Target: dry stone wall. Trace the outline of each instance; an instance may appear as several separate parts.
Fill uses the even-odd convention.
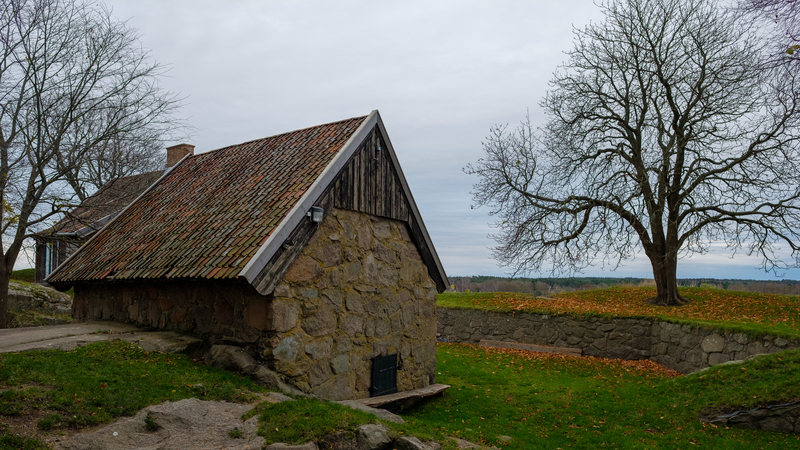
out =
[[[350,211],[333,209],[326,217],[318,230],[271,295],[263,296],[244,281],[221,281],[125,282],[75,285],[73,318],[115,320],[163,330],[178,330],[239,341],[262,359],[287,382],[306,392],[334,400],[370,397],[372,358],[396,353],[402,369],[398,371],[398,389],[402,391],[427,386],[435,382],[436,289],[404,223]]]
[[[753,355],[768,353],[800,347],[800,342],[772,336],[751,337],[742,333],[732,333],[665,322],[646,318],[576,317],[560,315],[491,312],[476,310],[442,308],[437,308],[438,332],[443,339],[453,342],[478,343],[481,339],[575,348],[580,348],[584,355],[632,360],[649,359],[682,373],[692,373],[704,368],[735,360],[742,360]]]

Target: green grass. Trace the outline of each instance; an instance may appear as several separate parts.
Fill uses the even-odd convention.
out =
[[[45,314],[34,311],[25,311],[9,310],[9,328],[14,328],[34,326],[45,326],[59,324],[65,324],[72,323],[72,318],[70,314]]]
[[[96,343],[71,351],[36,351],[0,355],[0,415],[15,416],[39,413],[42,417],[37,426],[42,430],[56,430],[67,427],[77,428],[110,422],[122,416],[131,416],[144,407],[166,401],[174,401],[194,397],[209,400],[248,401],[257,398],[256,392],[266,391],[248,379],[220,370],[195,363],[185,356],[145,352],[137,346],[119,340]]]
[[[800,399],[800,349],[758,358],[741,365],[720,366],[692,376],[673,378],[641,371],[611,361],[586,358],[535,356],[530,359],[523,357],[523,353],[507,353],[456,344],[439,344],[437,382],[451,385],[445,396],[431,401],[404,417],[410,425],[507,449],[556,448],[692,448],[698,445],[708,448],[754,449],[759,448],[800,448],[800,436],[760,431],[718,428],[700,423],[698,417],[760,405]],[[502,443],[497,436],[512,436],[510,443]]]
[[[342,405],[306,398],[300,398],[293,402],[283,402],[274,404],[266,403],[261,404],[247,416],[259,414],[259,427],[258,434],[264,437],[267,444],[279,442],[296,445],[319,439],[334,432],[348,432],[354,435],[357,427],[363,424],[375,421],[375,416]]]
[[[800,436],[760,431],[718,428],[700,423],[698,418],[763,405],[800,399],[800,349],[761,357],[740,365],[719,366],[697,374],[676,378],[639,369],[636,363],[590,358],[574,358],[558,355],[481,349],[461,344],[440,344],[437,349],[438,367],[437,382],[452,385],[443,398],[432,399],[417,409],[403,414],[406,425],[387,424],[395,436],[406,434],[443,442],[450,435],[507,449],[553,448],[689,448],[699,445],[709,448],[800,448]],[[39,414],[39,428],[52,433],[67,427],[80,428],[134,414],[147,405],[193,397],[234,401],[250,400],[262,389],[246,379],[192,362],[184,356],[149,353],[122,341],[105,341],[71,351],[40,351],[0,355],[0,417]],[[333,432],[352,432],[361,424],[377,421],[375,417],[337,404],[308,399],[258,406],[250,413],[260,416],[259,432],[269,442],[303,443]],[[11,435],[0,425],[0,450],[46,448],[40,442]],[[511,441],[503,444],[498,436],[511,436]]]
[[[379,422],[374,415],[335,403],[308,398],[299,398],[292,402],[285,402],[273,404],[265,402],[253,409],[245,418],[259,414],[259,429],[258,434],[264,437],[267,445],[279,442],[297,445],[312,441],[317,441],[327,435],[335,433],[345,433],[355,437],[357,428],[363,424]],[[435,440],[446,444],[444,448],[452,448],[452,443],[446,443],[447,437],[436,429],[389,422],[383,422],[389,429],[390,437],[412,435],[424,440]]]
[[[0,423],[4,416],[15,417],[33,414],[40,416],[36,427],[43,432],[55,432],[67,428],[79,428],[111,422],[122,416],[132,416],[144,407],[162,402],[194,397],[202,399],[252,402],[264,389],[246,378],[193,362],[185,356],[146,352],[127,342],[117,340],[96,343],[71,351],[36,351],[0,355]],[[259,432],[270,442],[304,443],[334,432],[354,432],[359,425],[378,421],[375,416],[337,404],[300,398],[296,401],[274,404],[263,402],[250,413],[260,415]],[[411,434],[427,439],[445,439],[439,432],[418,431],[402,425],[388,424],[396,435]],[[34,447],[21,447],[23,439],[0,429],[0,448],[39,448],[37,442],[25,444]],[[149,415],[145,422],[145,428],[153,432],[160,427]],[[230,430],[231,437],[242,436],[238,430]],[[11,443],[3,447],[5,440]]]
[[[30,283],[34,283],[35,279],[35,268],[26,269],[16,270],[12,272],[11,279]]]
[[[25,438],[8,433],[7,427],[0,423],[0,450],[31,450],[48,449],[50,448],[43,443],[35,439]]]

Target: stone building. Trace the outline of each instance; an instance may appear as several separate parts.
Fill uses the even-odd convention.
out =
[[[401,391],[428,386],[435,382],[435,294],[444,290],[447,278],[421,218],[377,110],[365,116],[296,131],[186,157],[165,172],[164,176],[46,279],[59,289],[75,288],[73,315],[76,319],[104,319],[131,322],[156,329],[181,330],[211,337],[236,338],[258,352],[269,366],[287,382],[305,391],[330,399],[364,398],[376,393],[374,366],[380,358],[396,359],[396,388]]]

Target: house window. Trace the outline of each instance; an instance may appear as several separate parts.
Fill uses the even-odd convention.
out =
[[[54,269],[57,265],[57,257],[58,243],[45,243],[44,247],[43,258],[43,278],[46,278]]]

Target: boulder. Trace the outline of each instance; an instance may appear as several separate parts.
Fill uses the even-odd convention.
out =
[[[215,449],[254,450],[262,448],[265,442],[263,438],[257,435],[257,415],[243,422],[240,417],[251,410],[254,406],[214,401],[201,401],[193,398],[174,402],[163,403],[145,408],[133,417],[124,419],[89,433],[77,434],[70,439],[56,444],[56,450],[92,450],[111,449],[122,450],[176,448],[189,448],[195,450]],[[145,424],[148,413],[159,428],[157,431],[148,431]],[[229,435],[230,431],[235,429],[240,432],[240,437],[234,438]]]
[[[381,450],[391,442],[391,439],[388,434],[388,430],[386,426],[382,424],[366,424],[358,427],[358,439],[370,450]]]
[[[393,450],[441,450],[441,445],[433,441],[427,442],[423,442],[419,439],[415,437],[404,436],[399,438],[394,441],[392,446]]]
[[[72,296],[58,291],[52,288],[40,285],[12,280],[9,285],[8,308],[12,310],[25,311],[33,311],[45,314],[65,314],[70,315],[72,311]]]
[[[251,373],[255,371],[259,365],[255,358],[248,353],[242,348],[230,345],[213,345],[206,354],[205,359],[206,365],[219,368],[230,371],[236,372]]]

